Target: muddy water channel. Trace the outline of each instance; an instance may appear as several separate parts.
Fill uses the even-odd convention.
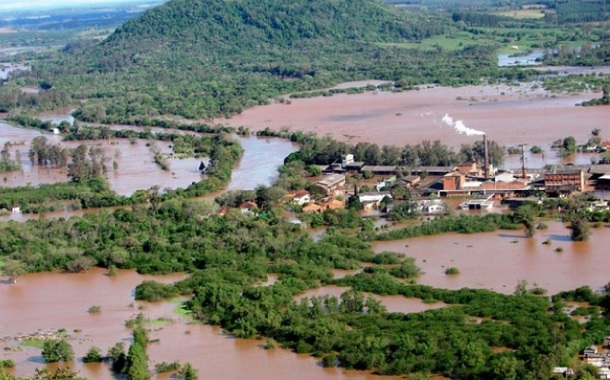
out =
[[[73,148],[83,143],[102,148],[107,158],[106,164],[108,168],[107,178],[111,188],[119,194],[128,195],[139,189],[147,189],[157,184],[161,189],[185,187],[202,179],[198,168],[201,160],[207,164],[207,158],[203,159],[188,158],[184,159],[169,158],[170,170],[162,170],[155,162],[149,145],[153,144],[166,154],[171,153],[171,142],[138,140],[133,145],[127,139],[119,139],[88,141],[61,141],[61,135],[43,134],[51,143]],[[298,147],[284,139],[268,139],[252,137],[240,137],[240,142],[245,150],[243,158],[234,171],[228,189],[253,189],[260,184],[269,185],[277,176],[276,168],[283,163],[283,159]],[[46,168],[32,165],[27,154],[32,140],[37,136],[43,135],[40,131],[13,127],[0,121],[0,144],[10,141],[17,143],[12,149],[13,158],[17,153],[23,169],[18,171],[0,174],[5,186],[23,186],[29,184],[35,186],[41,184],[67,181],[67,173],[66,169]],[[58,121],[66,115],[56,114],[47,114],[46,117]],[[113,169],[115,161],[118,168]]]
[[[263,350],[264,341],[237,339],[226,335],[218,328],[189,322],[178,314],[172,313],[177,303],[142,303],[134,301],[133,294],[136,285],[152,276],[141,276],[131,271],[119,271],[118,276],[108,277],[102,269],[96,269],[84,274],[63,274],[55,273],[31,274],[20,277],[16,285],[0,284],[0,358],[11,358],[16,361],[15,375],[31,375],[35,368],[45,367],[39,349],[24,344],[20,337],[26,335],[53,332],[61,328],[66,329],[77,360],[66,364],[89,379],[108,380],[114,379],[107,364],[83,364],[80,359],[92,345],[101,347],[103,354],[117,342],[122,341],[129,345],[131,331],[124,326],[124,322],[142,312],[148,319],[158,321],[148,325],[150,339],[159,339],[158,343],[150,343],[148,350],[151,364],[178,360],[192,363],[199,371],[201,378],[216,379],[304,380],[309,379],[332,380],[348,379],[359,380],[385,379],[395,380],[399,378],[379,377],[366,373],[322,368],[315,359],[306,355],[297,355],[284,349]],[[156,281],[171,282],[181,279],[184,275],[175,275],[153,277]],[[87,311],[93,305],[101,306],[101,312],[92,314]],[[166,379],[170,377],[165,375],[153,378]],[[170,320],[160,324],[160,319]]]
[[[548,290],[548,294],[554,294],[560,291],[573,289],[586,284],[595,290],[607,284],[610,280],[607,268],[608,250],[610,243],[610,225],[593,228],[590,240],[586,242],[574,242],[570,240],[570,231],[561,222],[547,222],[549,229],[539,230],[533,238],[524,238],[523,231],[501,231],[471,235],[457,234],[449,234],[375,243],[374,248],[377,252],[392,250],[416,258],[416,263],[425,273],[418,279],[419,283],[441,288],[458,289],[465,287],[474,288],[487,288],[503,293],[512,293],[519,280],[526,280],[531,287],[539,286]],[[443,272],[449,267],[457,267],[461,273],[455,275],[447,275]],[[542,244],[549,239],[550,244]]]

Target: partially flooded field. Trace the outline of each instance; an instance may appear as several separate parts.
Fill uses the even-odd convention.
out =
[[[431,86],[400,93],[370,91],[355,95],[341,94],[330,97],[319,97],[307,99],[294,99],[288,104],[274,104],[252,108],[230,119],[217,120],[217,122],[234,126],[246,126],[253,130],[270,129],[313,132],[321,136],[328,134],[337,139],[353,143],[362,142],[371,142],[383,145],[396,145],[417,144],[424,140],[438,140],[457,149],[461,144],[474,143],[477,138],[459,134],[441,120],[447,114],[455,120],[462,120],[466,126],[486,133],[489,139],[508,146],[520,144],[539,145],[545,150],[547,159],[552,159],[554,155],[550,148],[552,141],[569,136],[575,137],[578,143],[585,143],[591,136],[591,131],[596,128],[604,130],[610,117],[610,107],[577,107],[576,103],[602,96],[597,93],[584,93],[576,95],[554,94],[543,90],[539,84],[526,84],[486,86],[471,86],[452,88]],[[579,160],[590,164],[591,156],[586,156]],[[518,157],[509,164],[514,166]]]
[[[12,147],[12,158],[18,153],[22,168],[18,171],[4,173],[0,174],[4,186],[20,186],[64,182],[68,180],[66,169],[50,168],[32,165],[28,156],[31,141],[36,137],[44,135],[52,144],[60,144],[65,147],[74,148],[81,144],[103,148],[108,171],[106,177],[112,189],[121,195],[129,195],[140,189],[147,189],[158,185],[160,189],[186,187],[203,179],[198,169],[201,161],[208,163],[208,158],[167,158],[171,170],[162,170],[154,161],[154,156],[149,145],[154,145],[163,153],[169,155],[171,151],[171,142],[140,140],[136,140],[133,144],[126,139],[119,139],[63,142],[60,135],[44,134],[36,129],[16,128],[0,121],[0,144],[10,141],[17,144]],[[277,175],[276,168],[282,164],[285,157],[298,148],[289,141],[271,138],[239,137],[244,150],[244,156],[234,171],[228,189],[253,189],[260,184],[269,185]],[[57,113],[46,116],[58,122],[63,115]]]
[[[375,252],[394,251],[416,258],[416,263],[425,273],[418,278],[418,283],[441,288],[458,289],[466,287],[491,289],[503,293],[512,293],[520,280],[526,280],[531,287],[538,286],[548,290],[548,294],[554,294],[560,291],[569,290],[585,285],[597,290],[606,285],[610,279],[607,270],[607,248],[610,244],[609,224],[593,229],[590,241],[574,242],[570,240],[570,230],[561,222],[553,221],[547,223],[548,229],[537,231],[533,238],[525,238],[523,231],[500,231],[468,235],[464,234],[448,234],[374,243]],[[445,270],[450,267],[457,267],[460,273],[456,275],[446,275]],[[548,240],[549,244],[542,244]]]
[[[31,375],[35,368],[56,368],[56,364],[45,366],[40,353],[41,349],[24,343],[24,336],[51,333],[64,328],[77,359],[66,364],[88,379],[111,380],[116,378],[107,364],[84,364],[81,358],[92,345],[99,346],[104,353],[117,342],[130,343],[131,330],[124,326],[125,321],[142,313],[154,323],[148,325],[150,339],[158,341],[149,345],[148,350],[151,366],[162,361],[169,362],[176,361],[192,363],[205,378],[233,380],[243,379],[266,380],[375,380],[397,380],[401,377],[375,376],[367,372],[347,371],[337,368],[322,368],[317,359],[307,355],[298,355],[284,349],[263,350],[264,340],[237,339],[222,332],[219,328],[190,322],[187,318],[173,312],[178,303],[147,303],[134,301],[134,287],[142,281],[151,278],[163,282],[171,282],[184,278],[184,274],[161,276],[142,276],[132,271],[119,271],[118,275],[109,278],[104,269],[94,269],[87,273],[75,274],[47,273],[23,275],[15,286],[0,283],[0,310],[9,312],[0,312],[0,346],[3,358],[12,358],[17,364],[13,372],[19,376]],[[88,313],[88,309],[93,305],[100,306],[100,313]],[[170,375],[158,375],[154,379],[170,379]]]

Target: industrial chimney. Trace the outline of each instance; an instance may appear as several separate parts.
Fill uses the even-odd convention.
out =
[[[485,179],[489,178],[490,174],[489,165],[488,142],[487,144],[486,134],[483,134],[484,154],[484,177]]]

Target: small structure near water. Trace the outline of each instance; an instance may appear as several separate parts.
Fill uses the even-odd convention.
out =
[[[472,199],[466,201],[460,204],[460,208],[463,210],[489,210],[493,209],[494,203],[493,199],[494,194],[491,195],[479,197]]]

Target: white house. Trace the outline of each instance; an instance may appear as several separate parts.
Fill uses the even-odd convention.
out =
[[[389,192],[367,192],[365,193],[360,193],[358,196],[361,203],[378,203],[382,201],[384,197],[388,196],[391,200],[393,195]]]
[[[311,197],[309,192],[305,190],[301,190],[296,193],[292,199],[293,202],[299,205],[303,205],[311,202]]]

